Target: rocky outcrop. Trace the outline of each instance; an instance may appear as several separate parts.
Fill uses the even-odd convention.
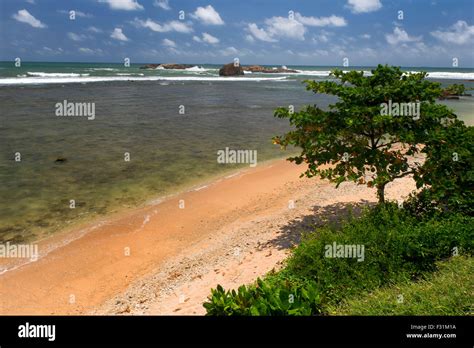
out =
[[[234,65],[234,63],[230,63],[225,65],[219,70],[219,75],[222,76],[235,76],[244,75],[244,69],[239,65]]]
[[[155,69],[159,68],[168,69],[185,69],[193,67],[195,65],[184,64],[180,64],[170,63],[168,64],[148,64],[144,66],[140,67],[140,69]]]
[[[287,69],[286,67],[270,68],[272,69],[261,66],[257,65],[252,65],[254,66],[247,66],[243,67],[244,71],[249,71],[253,73],[298,73],[298,71],[290,69]]]
[[[183,64],[178,64],[173,63],[169,64],[160,64],[160,68],[161,67],[165,69],[187,69],[192,67],[195,65]]]
[[[266,68],[262,66],[257,65],[253,65],[251,66],[246,66],[243,68],[245,71],[249,71],[254,73],[255,72],[265,72],[263,71],[267,69]]]
[[[159,66],[161,65],[159,64],[148,64],[144,66],[139,67],[141,68],[139,69],[155,69]]]

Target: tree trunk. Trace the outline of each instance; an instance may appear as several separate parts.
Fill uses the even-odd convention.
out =
[[[386,183],[381,184],[377,185],[377,195],[379,202],[379,204],[381,204],[385,203],[385,199],[384,192]]]

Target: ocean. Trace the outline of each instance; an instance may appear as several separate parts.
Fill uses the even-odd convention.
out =
[[[240,168],[249,168],[248,164],[219,164],[216,159],[218,150],[229,149],[257,151],[259,163],[276,158],[287,157],[289,153],[272,144],[271,138],[289,130],[288,122],[273,117],[274,108],[293,104],[296,110],[309,103],[325,107],[335,101],[333,97],[314,94],[305,90],[303,79],[327,79],[331,67],[287,66],[299,72],[290,74],[247,74],[241,77],[218,77],[219,65],[197,65],[187,70],[139,70],[140,64],[133,64],[129,67],[111,63],[24,63],[18,68],[11,62],[0,62],[0,74],[0,242],[21,242],[41,239],[71,226],[122,210],[140,206],[181,190],[187,190],[205,181]],[[431,78],[444,84],[461,83],[474,89],[474,69],[448,68],[405,68],[406,71],[428,70]],[[56,105],[64,102],[89,103],[94,105],[94,117],[58,117]],[[459,117],[471,126],[474,122],[474,97],[463,97],[459,100],[442,101],[457,112]],[[352,67],[358,70],[370,71],[370,67]]]

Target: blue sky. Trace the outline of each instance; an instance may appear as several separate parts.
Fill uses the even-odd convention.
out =
[[[243,64],[340,65],[345,57],[351,65],[371,65],[383,63],[405,66],[452,66],[453,58],[457,59],[459,67],[474,67],[474,0],[231,0],[0,0],[0,60],[12,60],[18,56],[24,61],[122,62],[126,56],[135,62],[225,63],[238,57]],[[75,11],[75,19],[71,21],[71,10]]]

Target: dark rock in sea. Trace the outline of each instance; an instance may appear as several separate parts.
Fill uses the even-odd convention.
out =
[[[235,66],[234,63],[230,63],[225,65],[219,70],[219,75],[222,76],[233,76],[244,75],[244,69],[239,65]]]
[[[263,72],[267,69],[265,67],[257,65],[253,65],[251,66],[245,66],[243,67],[244,71],[257,72]]]
[[[262,66],[256,65],[252,65],[254,66],[249,66],[243,67],[244,72],[245,71],[249,71],[253,73],[297,73],[298,71],[290,69],[285,68],[287,67],[282,67],[274,68],[270,69]]]
[[[140,69],[157,69],[158,67],[166,69],[185,69],[193,67],[195,65],[183,64],[179,64],[171,63],[169,64],[148,64],[144,66],[140,67]]]
[[[55,163],[63,163],[67,161],[67,158],[62,157],[58,157],[55,161]]]
[[[160,64],[160,68],[161,67],[165,69],[185,69],[193,67],[195,65],[183,64],[177,64],[171,63],[173,64]]]
[[[141,68],[139,69],[155,69],[159,66],[161,65],[159,64],[148,64],[144,66],[139,67]]]

